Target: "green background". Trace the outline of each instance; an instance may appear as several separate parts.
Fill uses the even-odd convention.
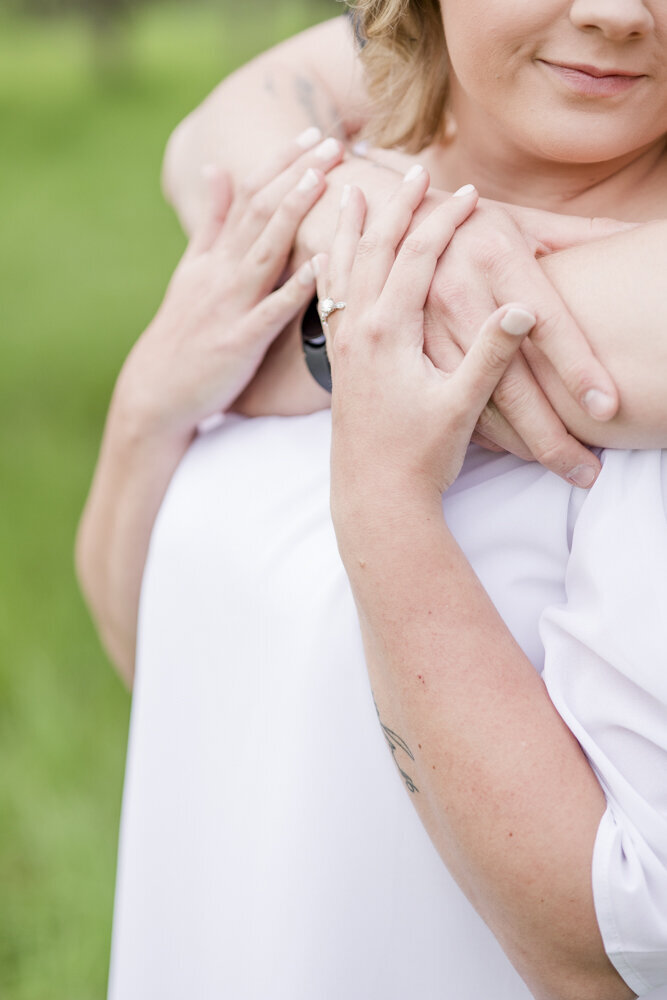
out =
[[[256,0],[246,7],[156,3],[137,10],[124,27],[123,46],[102,69],[85,20],[73,16],[29,19],[0,10],[0,996],[5,1000],[90,1000],[105,996],[119,818],[130,699],[100,649],[75,585],[72,566],[73,537],[90,479],[114,378],[128,349],[152,315],[183,247],[183,235],[159,191],[160,162],[168,132],[225,74],[277,40],[339,11],[330,3],[291,2],[263,7]]]

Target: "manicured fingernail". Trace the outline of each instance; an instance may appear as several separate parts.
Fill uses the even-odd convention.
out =
[[[312,261],[308,261],[302,265],[297,274],[298,279],[301,284],[305,286],[310,286],[313,282],[315,278],[314,267],[313,269]]]
[[[319,177],[315,170],[308,168],[300,180],[297,186],[297,190],[304,191],[312,190],[319,182]]]
[[[345,207],[349,201],[350,195],[350,184],[345,184],[342,190],[340,205],[341,209]]]
[[[568,473],[567,478],[570,483],[581,488],[589,488],[595,481],[597,474],[597,470],[587,465],[578,465]]]
[[[340,146],[339,142],[331,136],[322,142],[316,149],[314,154],[319,160],[326,161],[332,158],[339,153]]]
[[[610,416],[614,411],[615,402],[612,397],[597,389],[590,389],[585,394],[582,400],[584,406],[591,416],[597,419],[604,419]]]
[[[201,174],[204,179],[208,181],[212,180],[216,175],[218,173],[218,169],[216,165],[212,163],[207,163],[202,166],[201,170]]]
[[[320,141],[322,134],[320,129],[316,126],[312,126],[307,128],[297,136],[296,143],[304,150],[310,148]]]
[[[518,308],[510,308],[500,321],[500,326],[507,334],[518,336],[522,336],[532,329],[536,322],[536,317],[526,310]]]
[[[318,277],[320,273],[320,263],[319,258],[316,256],[311,259],[310,262],[314,276]]]
[[[418,164],[414,164],[407,172],[404,177],[404,181],[407,182],[414,180],[422,174],[424,169],[422,165]]]
[[[452,197],[462,197],[472,193],[476,190],[474,184],[466,184],[458,189],[453,193]]]

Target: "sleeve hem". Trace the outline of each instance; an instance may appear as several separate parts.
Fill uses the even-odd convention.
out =
[[[616,823],[611,806],[607,802],[607,807],[598,827],[593,853],[592,874],[592,882],[595,910],[607,957],[626,984],[639,996],[650,991],[653,987],[629,961],[627,953],[624,949],[622,938],[610,888],[608,874],[610,867],[613,845],[616,838]]]

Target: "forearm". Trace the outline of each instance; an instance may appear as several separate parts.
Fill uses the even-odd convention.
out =
[[[324,135],[333,134],[344,140],[358,131],[364,119],[364,90],[350,26],[346,18],[339,18],[308,30],[263,54],[227,78],[177,127],[169,142],[164,160],[163,181],[166,196],[174,206],[186,231],[190,232],[199,215],[204,194],[201,167],[207,163],[219,163],[238,184],[256,167],[269,161],[273,153],[283,147],[289,138],[312,126],[318,127]]]
[[[382,724],[405,741],[414,759],[398,747],[394,752],[415,805],[442,858],[538,998],[624,998],[631,995],[606,959],[594,912],[591,887],[591,858],[596,831],[605,807],[604,795],[581,749],[556,712],[537,673],[511,637],[443,522],[439,497],[418,493],[405,482],[374,482],[372,474],[364,476],[364,486],[339,483],[336,502],[338,539],[359,609],[371,681]]]
[[[105,648],[127,685],[131,687],[134,671],[138,608],[142,576],[153,525],[169,482],[187,446],[187,440],[171,439],[168,435],[147,433],[116,397],[112,402],[95,475],[79,527],[76,548],[76,564],[79,581]]]
[[[667,234],[667,222],[659,221],[601,240],[542,258],[543,269],[563,297],[597,355],[618,386],[621,402],[617,416],[605,424],[592,420],[574,403],[551,366],[536,352],[530,352],[531,363],[535,362],[542,382],[553,405],[572,433],[593,445],[627,448],[667,447],[667,400],[664,389],[667,372],[667,309],[664,292],[665,241]]]

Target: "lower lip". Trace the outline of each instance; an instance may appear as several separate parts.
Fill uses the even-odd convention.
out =
[[[596,77],[582,71],[545,62],[541,64],[559,78],[570,90],[579,95],[587,97],[610,97],[627,92],[641,80],[642,76],[629,76],[613,75]]]

